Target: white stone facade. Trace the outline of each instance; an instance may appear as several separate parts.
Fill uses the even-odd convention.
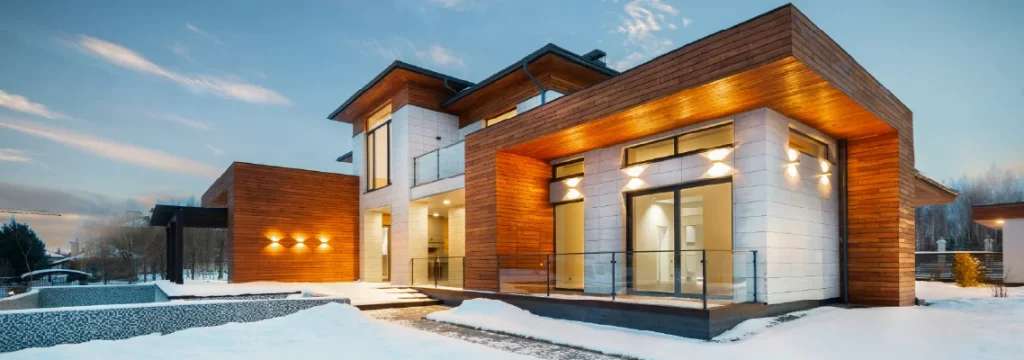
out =
[[[626,250],[626,206],[623,192],[681,184],[717,177],[732,176],[733,196],[733,250],[757,250],[758,301],[773,303],[834,298],[839,296],[838,194],[834,175],[822,181],[823,171],[818,160],[802,153],[792,166],[787,154],[789,128],[793,127],[831,145],[834,154],[835,142],[816,131],[769,109],[758,109],[722,119],[713,120],[606,148],[594,150],[551,162],[556,163],[580,157],[584,159],[584,178],[576,188],[584,199],[584,247],[586,252]],[[729,167],[725,172],[712,170],[716,163],[705,154],[697,154],[649,163],[633,184],[622,167],[625,148],[635,145],[729,122],[734,122],[734,149],[721,163]],[[594,259],[586,268],[586,292],[609,293],[611,288],[611,259]],[[736,279],[752,274],[748,255],[736,254],[733,269]],[[551,183],[550,200],[554,203],[570,200],[566,182]],[[615,279],[618,289],[624,282],[624,261],[619,259]],[[796,175],[786,174],[789,166],[796,167]],[[749,280],[746,291],[751,296],[753,290]]]

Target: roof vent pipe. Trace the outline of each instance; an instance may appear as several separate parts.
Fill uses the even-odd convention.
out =
[[[546,102],[546,90],[540,82],[528,71],[527,66],[528,65],[525,61],[522,66],[523,69],[526,74],[534,83],[540,90],[541,101],[541,105],[544,105]]]

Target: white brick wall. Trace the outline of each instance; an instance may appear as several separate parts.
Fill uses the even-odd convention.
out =
[[[585,252],[625,250],[625,206],[623,192],[630,180],[621,167],[624,149],[636,144],[672,136],[732,120],[734,124],[735,149],[722,162],[731,168],[727,175],[733,175],[733,249],[758,250],[758,300],[773,303],[810,299],[822,299],[838,297],[838,204],[834,178],[826,185],[820,182],[818,160],[801,154],[798,178],[786,176],[788,129],[791,125],[834,146],[832,140],[769,109],[758,109],[728,118],[706,122],[611,147],[582,153],[585,169],[583,181],[576,187],[585,199]],[[639,177],[642,183],[637,189],[681,184],[711,177],[708,171],[713,163],[703,153],[649,164]],[[587,268],[586,291],[605,293],[610,291],[610,264],[604,259]],[[551,202],[565,201],[568,188],[564,182],[551,183]],[[745,262],[750,256],[736,255],[733,269],[738,276],[752,271]],[[556,163],[580,157],[576,155],[551,162]],[[625,279],[620,276],[615,280],[620,283]]]

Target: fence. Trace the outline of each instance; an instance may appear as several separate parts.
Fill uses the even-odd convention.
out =
[[[559,254],[527,254],[499,255],[496,259],[498,293],[506,293],[551,296],[582,296],[607,298],[614,301],[618,298],[698,301],[705,310],[707,305],[756,302],[758,294],[757,263],[757,252],[744,250],[665,250],[661,251],[620,251]],[[433,258],[413,259],[411,263],[412,283],[417,286],[427,286],[464,288],[465,257],[447,258]]]
[[[448,146],[432,151],[415,158],[414,163],[415,185],[419,185],[443,179],[464,173],[465,151],[465,145],[463,140]]]
[[[987,279],[993,281],[1002,281],[1004,276],[1003,267],[1003,258],[1001,252],[972,251],[962,251],[932,252],[928,252],[919,252],[915,253],[915,275],[917,280],[953,280],[952,270],[954,257],[958,253],[966,253],[978,260],[984,268]]]
[[[411,259],[410,263],[411,269],[411,285],[416,286],[422,286],[427,285],[437,287],[464,288],[465,284],[465,257],[434,257],[432,258],[421,258]]]

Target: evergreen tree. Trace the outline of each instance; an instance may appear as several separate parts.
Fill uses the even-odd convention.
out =
[[[15,222],[12,216],[11,221],[0,226],[0,276],[18,276],[31,271],[43,269],[48,266],[44,243],[27,224]]]

